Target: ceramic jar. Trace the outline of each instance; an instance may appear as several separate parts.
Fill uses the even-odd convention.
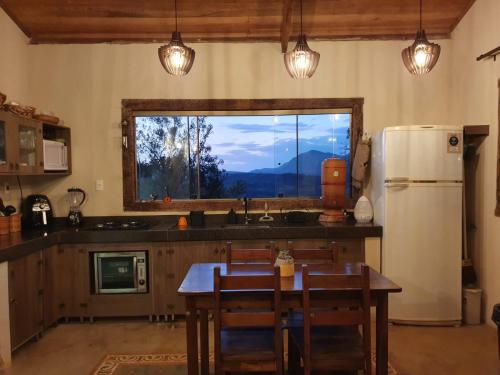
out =
[[[372,221],[373,217],[373,210],[372,206],[370,202],[365,196],[361,196],[357,202],[354,209],[354,216],[357,222],[360,223],[368,223]]]

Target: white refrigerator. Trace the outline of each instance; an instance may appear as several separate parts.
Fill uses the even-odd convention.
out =
[[[396,323],[431,325],[455,325],[461,322],[461,277],[463,146],[462,141],[462,127],[430,126],[405,126],[389,127],[378,133],[372,139],[371,197],[374,208],[374,221],[383,226],[382,252],[381,259],[382,273],[402,287],[402,293],[391,294],[389,298],[389,319]]]

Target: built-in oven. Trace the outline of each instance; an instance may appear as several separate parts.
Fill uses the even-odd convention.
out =
[[[137,293],[148,293],[147,255],[147,251],[129,251],[127,252],[97,252],[93,253],[93,272],[94,290],[95,294],[114,294]]]

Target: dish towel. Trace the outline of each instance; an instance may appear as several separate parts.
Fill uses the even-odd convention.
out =
[[[365,173],[367,168],[369,164],[370,154],[370,144],[363,142],[361,138],[358,142],[356,149],[355,154],[352,171],[352,185],[358,190],[362,190],[365,178]]]

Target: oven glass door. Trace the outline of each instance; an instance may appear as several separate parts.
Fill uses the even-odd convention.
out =
[[[132,293],[137,292],[137,260],[136,256],[123,254],[119,255],[109,254],[104,255],[100,254],[97,259],[98,265],[98,293]]]

